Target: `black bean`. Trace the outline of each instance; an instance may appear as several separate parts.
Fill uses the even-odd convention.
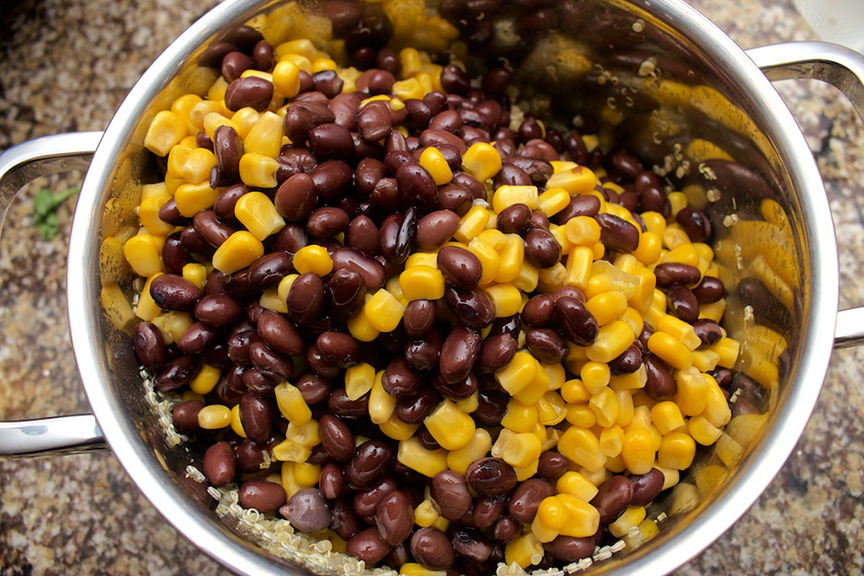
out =
[[[266,80],[255,76],[250,76],[243,78],[238,78],[232,81],[228,86],[225,93],[225,106],[230,110],[235,112],[240,109],[246,107],[251,107],[259,112],[263,112],[269,105],[272,99],[274,90],[272,82]]]
[[[150,322],[140,322],[135,327],[132,338],[134,351],[140,364],[150,372],[154,372],[162,368],[165,364],[167,360],[167,347],[164,341],[160,329]]]
[[[485,457],[474,461],[469,467],[466,473],[466,479],[469,485],[479,494],[487,496],[496,496],[509,491],[516,483],[516,474],[511,465],[498,458]]]
[[[237,458],[233,447],[226,442],[222,441],[214,444],[207,449],[204,456],[202,470],[209,483],[213,486],[218,488],[227,484],[233,481],[236,475],[237,467]]]
[[[256,478],[244,481],[240,486],[238,493],[238,503],[244,508],[254,509],[263,514],[276,511],[285,503],[287,498],[284,488],[279,484]]]

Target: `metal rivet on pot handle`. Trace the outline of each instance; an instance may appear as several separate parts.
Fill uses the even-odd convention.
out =
[[[808,78],[821,80],[832,85],[846,95],[860,117],[864,122],[864,55],[843,46],[824,42],[809,41],[782,43],[750,49],[746,52],[771,81]],[[835,333],[835,348],[845,348],[864,344],[864,307],[838,311]]]
[[[55,135],[39,138],[16,145],[0,154],[0,213],[3,217],[19,189],[36,177],[79,169],[86,169],[102,136],[102,132],[87,132]],[[12,422],[0,422],[0,457],[20,457],[37,456],[58,453],[73,453],[106,448],[104,438],[94,416],[90,414],[77,415]]]

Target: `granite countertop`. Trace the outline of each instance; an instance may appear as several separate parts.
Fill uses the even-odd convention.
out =
[[[42,134],[105,128],[122,99],[151,61],[213,2],[69,0],[0,1],[0,149]],[[864,388],[864,349],[835,351],[817,406],[798,445],[778,475],[748,513],[707,550],[676,572],[679,576],[709,574],[860,574],[864,568],[863,494],[864,490]],[[30,460],[0,460],[0,574],[227,574],[180,535],[148,503],[109,452]],[[87,408],[71,348],[65,310],[64,281],[68,235],[74,198],[59,209],[60,233],[47,242],[32,227],[33,192],[47,186],[57,191],[80,182],[80,173],[61,177],[44,178],[28,186],[11,208],[0,244],[0,419],[13,419],[82,412]],[[829,87],[810,81],[778,85],[804,130],[826,180],[840,248],[841,276],[841,307],[864,303],[864,287],[858,289],[864,270],[864,131],[848,102]],[[809,27],[787,0],[692,0],[694,4],[744,48],[778,41],[814,39]]]

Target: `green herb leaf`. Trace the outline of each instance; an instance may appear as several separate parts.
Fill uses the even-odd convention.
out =
[[[48,189],[41,189],[35,194],[33,202],[33,214],[34,226],[36,229],[45,240],[49,240],[55,236],[59,231],[60,227],[56,212],[65,200],[80,191],[80,187],[72,187],[65,190],[55,193]]]

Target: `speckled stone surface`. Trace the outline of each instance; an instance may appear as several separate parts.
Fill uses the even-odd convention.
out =
[[[0,149],[32,137],[58,132],[103,129],[131,86],[151,61],[213,2],[69,0],[30,0],[19,3],[0,0]],[[831,368],[812,418],[790,459],[751,510],[711,547],[675,573],[680,576],[743,574],[860,574],[864,568],[863,494],[864,490],[864,349],[834,352]],[[52,459],[0,461],[0,574],[227,574],[223,569],[175,532],[140,494],[109,452]],[[67,332],[63,287],[72,198],[60,210],[61,233],[47,243],[32,228],[32,193],[44,186],[59,190],[81,181],[78,174],[63,177],[44,179],[29,186],[11,208],[0,244],[0,418],[12,419],[81,412],[86,407]],[[864,219],[862,215],[864,172],[864,132],[847,102],[830,88],[815,82],[782,83],[778,87],[798,119],[825,176],[840,247],[842,307],[864,304]],[[738,0],[700,0],[691,2],[745,48],[778,41],[811,39],[813,34],[789,2]]]

